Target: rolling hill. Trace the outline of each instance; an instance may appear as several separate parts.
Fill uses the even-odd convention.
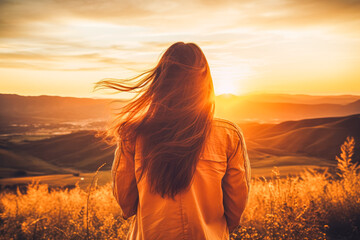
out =
[[[91,172],[95,171],[101,164],[106,163],[103,169],[110,169],[113,160],[114,148],[110,148],[101,138],[96,137],[96,131],[80,131],[69,134],[55,136],[51,138],[34,141],[24,142],[19,144],[9,143],[2,143],[0,147],[0,156],[1,162],[0,167],[8,169],[8,174],[2,175],[2,177],[7,176],[16,175],[18,171],[25,171],[29,174],[39,175],[43,174],[66,173]]]
[[[274,166],[282,167],[285,171],[293,171],[295,166],[311,166],[326,167],[335,165],[335,155],[338,155],[340,146],[348,136],[354,136],[357,143],[360,142],[360,96],[347,95],[337,96],[320,96],[277,94],[258,94],[241,96],[227,95],[216,96],[216,115],[239,123],[245,134],[249,154],[254,172],[263,174]],[[10,94],[0,94],[0,177],[6,177],[26,175],[62,174],[71,174],[95,171],[102,163],[106,163],[105,170],[110,168],[112,163],[114,148],[110,148],[100,139],[95,137],[96,132],[90,129],[101,129],[110,115],[111,99],[94,99],[46,96],[29,97]],[[359,161],[359,144],[356,147],[355,160]]]
[[[354,136],[356,143],[353,160],[360,163],[360,114],[341,117],[308,119],[297,121],[288,121],[277,124],[264,124],[246,123],[240,124],[244,132],[247,143],[249,155],[254,168],[263,168],[266,166],[274,166],[311,165],[328,167],[336,164],[335,156],[340,154],[340,146],[345,140],[347,136]]]
[[[312,166],[319,167],[326,167],[336,165],[335,156],[340,154],[340,146],[348,136],[354,136],[357,143],[360,143],[360,114],[340,117],[308,119],[297,121],[288,121],[277,124],[268,124],[246,123],[239,124],[244,133],[253,170],[262,173],[269,170],[274,166],[282,167],[286,171],[292,171],[304,167]],[[8,143],[4,142],[0,144],[0,157],[2,164],[0,165],[2,177],[14,176],[19,170],[26,171],[30,175],[62,173],[87,172],[95,171],[102,163],[106,163],[105,170],[110,169],[113,159],[114,147],[108,147],[101,139],[96,137],[96,131],[79,131],[74,133],[51,137],[47,139],[17,143]],[[354,159],[359,161],[360,151],[359,144],[356,144]]]

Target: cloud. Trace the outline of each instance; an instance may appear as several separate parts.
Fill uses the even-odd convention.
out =
[[[12,38],[29,37],[42,30],[44,24],[53,25],[69,23],[77,19],[110,23],[125,26],[144,26],[162,32],[193,31],[197,32],[214,31],[224,29],[230,29],[234,27],[278,28],[291,27],[305,27],[318,24],[352,23],[360,21],[360,1],[342,0],[306,0],[300,1],[294,0],[260,1],[246,0],[242,1],[234,0],[202,0],[166,1],[154,0],[150,1],[128,0],[111,0],[107,1],[97,0],[40,0],[36,1],[18,0],[2,0],[0,4],[0,37]]]
[[[273,53],[274,46],[279,51],[287,51],[286,44],[293,41],[291,37],[294,31],[298,31],[301,38],[308,36],[307,29],[318,31],[318,27],[325,27],[324,37],[330,30],[337,34],[353,35],[355,39],[360,37],[360,31],[356,31],[360,26],[360,1],[340,0],[296,1],[278,0],[274,1],[246,0],[199,0],[169,1],[111,0],[107,1],[97,0],[40,0],[36,1],[18,0],[2,0],[0,4],[0,55],[1,67],[62,70],[111,69],[121,66],[130,69],[142,68],[152,62],[169,46],[175,41],[197,42],[215,62],[224,57],[232,57],[234,64],[246,61],[250,64],[259,64],[259,58],[271,59],[265,53]],[[353,45],[360,44],[358,39]]]
[[[115,69],[120,67],[126,69],[130,69],[146,65],[146,62],[136,61],[129,61],[128,59],[124,59],[111,57],[107,57],[97,53],[93,53],[73,55],[58,55],[40,54],[36,54],[32,52],[25,52],[20,51],[16,52],[0,53],[0,68],[18,68],[35,70],[74,71],[85,71],[102,70]],[[97,66],[95,67],[76,67],[77,65],[90,66]],[[64,68],[64,63],[68,63],[70,67]],[[72,67],[72,62],[75,67]]]
[[[205,21],[212,23],[226,20],[229,15],[236,15],[239,21],[247,24],[262,25],[284,25],[317,23],[318,22],[338,20],[352,20],[360,18],[360,1],[342,0],[307,0],[299,1],[295,0],[289,1],[283,0],[273,1],[247,0],[243,1],[233,0],[204,0],[166,1],[154,0],[150,1],[128,0],[111,0],[107,1],[97,0],[40,0],[36,1],[18,0],[6,0],[0,2],[0,23],[8,28],[18,27],[22,24],[28,24],[32,22],[61,20],[75,18],[109,22],[125,25],[149,25],[157,23],[161,23],[166,26],[168,22],[178,25],[191,23],[196,25],[198,21],[202,22],[201,17],[209,17]],[[217,12],[223,13],[223,19],[210,19]]]

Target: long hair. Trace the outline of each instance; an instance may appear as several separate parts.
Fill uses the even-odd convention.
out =
[[[107,135],[112,137],[116,141],[122,141],[121,149],[123,152],[125,145],[134,144],[137,137],[143,138],[140,180],[146,172],[151,192],[160,194],[162,197],[167,196],[174,198],[176,194],[190,186],[201,152],[203,151],[204,143],[210,131],[214,113],[214,91],[209,66],[204,54],[196,44],[190,43],[177,42],[169,47],[161,57],[156,67],[141,74],[131,79],[124,80],[110,79],[105,79],[97,83],[97,88],[108,88],[123,92],[134,92],[138,94],[117,114],[112,126],[107,131]]]

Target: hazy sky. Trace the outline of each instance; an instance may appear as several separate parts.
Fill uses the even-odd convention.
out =
[[[256,1],[224,0],[199,1],[187,0],[182,1],[92,0],[0,0],[0,92],[33,95],[43,94],[73,96],[99,96],[92,92],[93,84],[103,78],[111,77],[119,78],[132,76],[136,73],[154,66],[164,50],[176,41],[194,42],[202,48],[210,65],[217,94],[226,93],[270,92],[320,94],[360,94],[360,1],[332,0],[287,0],[283,1],[273,0]]]

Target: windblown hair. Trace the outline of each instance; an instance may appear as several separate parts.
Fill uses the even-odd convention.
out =
[[[214,90],[209,67],[206,59],[201,49],[194,43],[177,42],[169,47],[162,56],[156,67],[133,78],[125,80],[105,79],[97,83],[97,88],[108,88],[123,92],[134,92],[138,94],[117,114],[112,126],[107,130],[107,135],[113,137],[114,141],[121,142],[121,151],[124,151],[125,145],[134,144],[137,138],[142,138],[142,160],[141,179],[145,172],[152,192],[159,194],[163,197],[168,196],[173,198],[178,193],[187,188],[191,183],[200,155],[203,150],[204,143],[210,131],[214,113]]]

